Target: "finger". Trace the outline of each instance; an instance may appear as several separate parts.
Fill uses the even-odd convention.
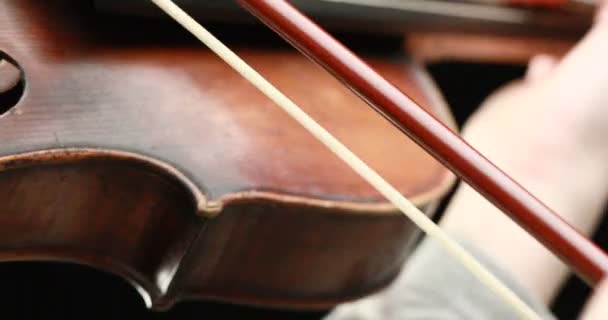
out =
[[[604,280],[596,288],[593,294],[590,299],[585,306],[581,316],[580,320],[603,320],[608,319],[608,281]]]
[[[557,93],[556,98],[561,104],[573,106],[583,104],[592,100],[605,100],[605,93],[608,88],[608,6],[605,1],[598,10],[596,23],[576,46],[562,58],[558,65],[551,69],[550,88],[552,92]]]
[[[546,78],[551,72],[558,63],[558,59],[552,55],[544,54],[540,54],[533,57],[528,64],[528,66],[525,77],[527,81],[534,82],[538,80]]]
[[[559,61],[556,57],[546,54],[541,54],[533,57],[529,62],[527,71],[525,76],[526,80],[533,82],[546,77],[555,68]],[[594,27],[589,34],[597,33],[596,29],[599,27],[604,27],[605,24],[608,29],[608,0],[598,0],[596,14],[595,12]],[[584,39],[585,40],[578,44],[578,47],[584,46],[588,40]],[[590,34],[586,38],[593,38]]]
[[[608,21],[608,2],[607,0],[603,0],[599,2],[598,7],[599,5],[597,12],[595,16],[595,23],[598,24],[606,24]]]

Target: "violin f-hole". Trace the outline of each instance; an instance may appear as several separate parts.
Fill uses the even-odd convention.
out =
[[[0,115],[3,115],[16,105],[23,95],[25,86],[25,79],[23,70],[16,61],[3,51],[0,50]]]

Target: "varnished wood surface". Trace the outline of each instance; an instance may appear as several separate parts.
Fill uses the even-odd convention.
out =
[[[408,52],[416,58],[418,62],[428,64],[450,61],[459,61],[481,63],[497,63],[514,64],[526,66],[531,58],[540,54],[545,54],[560,57],[566,54],[576,43],[576,39],[555,37],[539,37],[522,35],[498,34],[490,34],[483,32],[474,33],[454,32],[420,32],[412,31],[407,34],[405,42]]]
[[[208,222],[184,263],[184,270],[175,280],[176,291],[168,295],[170,299],[208,299],[264,306],[271,305],[297,309],[326,309],[342,301],[361,297],[387,285],[401,269],[412,248],[413,242],[421,231],[398,215],[362,215],[355,219],[348,210],[339,210],[302,204],[282,205],[267,201],[247,201],[227,207],[225,211],[213,221]]]
[[[147,163],[141,162],[137,165],[132,162],[121,160],[116,156],[91,155],[74,161],[46,158],[38,163],[25,160],[17,164],[1,161],[0,168],[12,167],[0,173],[0,192],[3,196],[0,211],[0,261],[60,261],[82,264],[118,274],[134,284],[142,293],[148,304],[157,299],[163,294],[162,283],[157,279],[159,275],[173,272],[187,251],[190,244],[199,232],[203,222],[191,213],[194,209],[190,194],[179,184],[161,174]]]
[[[366,184],[305,131],[225,65],[169,22],[136,22],[96,15],[84,1],[0,0],[0,49],[17,62],[25,74],[25,93],[18,105],[0,117],[0,260],[51,260],[79,262],[121,275],[136,285],[154,308],[164,308],[181,299],[217,299],[238,303],[297,308],[321,308],[371,292],[389,282],[397,273],[417,233],[411,224]],[[421,207],[431,207],[454,180],[448,171],[390,125],[334,79],[294,50],[276,49],[250,44],[237,48],[240,54]],[[370,57],[368,61],[442,119],[452,121],[439,96],[422,71],[402,57]]]
[[[90,26],[103,18],[90,18],[95,21],[76,21],[70,13],[25,1],[3,0],[2,12],[11,12],[10,19],[2,19],[0,42],[4,50],[20,63],[26,74],[28,90],[20,105],[1,119],[0,134],[4,142],[0,154],[7,155],[50,148],[94,147],[129,151],[144,154],[174,165],[197,181],[209,199],[219,200],[228,195],[243,191],[273,191],[306,197],[348,201],[383,201],[375,192],[304,130],[216,57],[196,44],[186,47],[164,44],[166,37],[160,37],[156,44],[139,49],[97,40],[102,37],[123,37],[122,41],[140,41],[144,28],[126,24],[121,27],[124,34],[103,33],[103,25]],[[239,49],[239,53],[336,135],[409,196],[415,198],[436,188],[439,181],[445,179],[446,171],[405,137],[391,127],[335,80],[295,51],[263,51],[252,47]],[[427,99],[419,86],[416,71],[402,62],[371,61],[383,74],[411,92],[416,99],[428,106]],[[413,168],[425,163],[425,168],[404,172],[403,168]]]
[[[502,170],[467,143],[464,139],[410,98],[408,94],[403,92],[307,17],[286,1],[282,0],[238,0],[248,10],[313,60],[323,67],[364,99],[397,128],[416,142],[485,198],[494,205],[569,266],[579,276],[592,285],[598,284],[608,272],[608,255],[550,208]]]

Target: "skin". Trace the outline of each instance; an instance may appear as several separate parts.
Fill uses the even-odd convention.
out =
[[[608,142],[605,138],[608,134],[608,7],[605,0],[598,11],[596,23],[586,36],[565,56],[559,59],[542,55],[531,60],[526,78],[510,84],[489,97],[463,129],[463,137],[471,144],[562,216],[568,222],[585,234],[590,235],[601,220],[608,194]],[[485,254],[489,256],[511,274],[519,283],[549,305],[570,273],[567,267],[523,230],[469,187],[463,184],[457,191],[440,224],[448,231],[475,242]],[[597,292],[591,300],[582,319],[608,319],[608,283],[598,286]]]
[[[608,197],[608,116],[608,7],[607,0],[599,7],[595,25],[567,55],[559,58],[543,55],[532,58],[525,78],[510,84],[492,94],[467,122],[462,131],[463,138],[554,210],[583,234],[590,235],[601,220]],[[550,304],[571,272],[564,264],[526,232],[466,184],[460,184],[440,221],[441,227],[453,236],[471,243],[497,265],[538,301]],[[387,290],[336,309],[327,320],[358,319],[398,319],[409,312],[402,303],[412,297],[410,284],[416,287],[417,279],[408,277],[406,272]],[[581,316],[581,320],[608,319],[608,279],[596,287]],[[433,305],[422,302],[421,309],[413,312],[427,311]]]

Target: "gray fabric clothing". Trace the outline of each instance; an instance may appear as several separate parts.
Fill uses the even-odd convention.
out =
[[[433,240],[427,238],[423,240],[406,264],[398,278],[388,288],[371,296],[338,306],[324,320],[428,320],[432,319],[445,320],[503,320],[519,319],[518,314],[498,296],[483,284]],[[545,319],[555,319],[546,306],[519,286],[504,272],[469,244],[460,243],[487,268],[508,286]]]

